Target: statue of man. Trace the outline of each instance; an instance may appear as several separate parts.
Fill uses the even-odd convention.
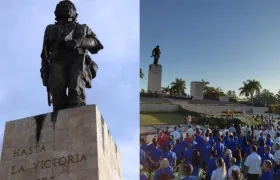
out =
[[[158,64],[158,62],[161,52],[158,45],[153,49],[152,53],[152,57],[154,57],[154,62],[152,63],[157,64]]]
[[[77,21],[77,14],[75,5],[70,0],[62,0],[57,5],[54,13],[56,22],[47,26],[44,34],[43,47],[41,55],[42,62],[40,71],[43,85],[47,87],[49,104],[53,103],[53,110],[56,111],[67,108],[82,106],[86,104],[85,88],[91,88],[91,81],[96,75],[98,66],[93,62],[88,54],[89,51],[92,54],[96,54],[103,49],[103,46],[97,38],[94,32],[85,24],[79,24]]]

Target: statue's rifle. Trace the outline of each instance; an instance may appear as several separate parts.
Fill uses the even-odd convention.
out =
[[[48,62],[47,73],[48,78],[49,78],[50,64],[48,57],[48,54],[47,49],[45,43],[44,45],[44,57],[47,62]],[[52,102],[52,97],[50,93],[49,87],[48,83],[46,86],[47,94],[48,105],[51,106]]]

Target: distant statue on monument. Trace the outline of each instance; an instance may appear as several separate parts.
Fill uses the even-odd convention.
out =
[[[152,63],[157,65],[158,63],[158,62],[161,52],[158,45],[153,49],[152,54],[151,58],[152,57],[154,57],[154,62]]]
[[[57,111],[62,109],[86,105],[86,101],[85,88],[91,88],[91,81],[96,75],[98,67],[88,54],[89,51],[92,54],[96,54],[103,49],[103,46],[94,33],[86,24],[79,24],[77,21],[77,14],[75,5],[69,0],[63,0],[58,3],[54,13],[56,22],[47,26],[44,34],[43,47],[41,55],[41,67],[40,71],[43,84],[47,89],[48,95],[48,102],[49,106],[53,103],[53,111]]]

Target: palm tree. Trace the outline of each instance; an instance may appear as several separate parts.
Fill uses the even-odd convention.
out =
[[[203,79],[200,81],[202,82],[204,87],[208,86],[210,83],[211,82],[206,81]]]
[[[143,79],[144,75],[143,70],[142,72],[142,68],[140,68],[140,78]]]
[[[180,94],[184,93],[184,92],[186,88],[186,84],[185,80],[184,80],[181,78],[175,78],[175,81],[171,83],[171,87],[170,90],[176,94]]]
[[[250,95],[251,102],[253,107],[254,103],[253,101],[254,95],[255,94],[259,94],[262,87],[259,81],[258,81],[254,79],[252,80],[248,80],[245,82],[243,82],[243,87],[241,87],[239,88],[240,92],[240,95],[244,95],[248,98]]]
[[[217,87],[216,90],[220,97],[221,96],[225,96],[226,95],[220,87]]]
[[[166,87],[161,87],[163,91],[167,92],[170,91],[170,86],[169,85]]]
[[[163,93],[165,96],[167,92],[170,92],[170,86],[169,85],[166,87],[161,87]]]
[[[240,92],[240,96],[244,95],[247,99],[248,98],[250,94],[247,82],[243,82],[243,86],[239,88]]]

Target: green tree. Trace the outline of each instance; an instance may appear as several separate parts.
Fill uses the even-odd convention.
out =
[[[261,93],[257,94],[254,98],[254,102],[259,101],[259,103],[265,106],[266,107],[270,105],[270,104],[274,104],[277,103],[277,99],[276,98],[274,95],[275,94],[271,92],[267,89],[263,89]]]
[[[161,87],[163,93],[165,96],[167,92],[170,92],[170,86],[169,85],[166,87]]]
[[[220,92],[216,89],[218,88],[212,87],[206,87],[206,90],[204,92],[204,97],[205,99],[218,100],[219,98]]]
[[[239,88],[240,92],[240,95],[245,95],[247,97],[251,96],[250,97],[250,98],[252,106],[254,106],[254,94],[259,94],[262,87],[259,81],[258,81],[254,79],[252,80],[248,80],[245,82],[243,82],[243,87],[241,87]]]
[[[143,79],[144,75],[143,70],[142,72],[142,68],[140,68],[140,78]]]
[[[206,81],[203,79],[200,81],[202,82],[204,91],[206,91],[208,86],[210,83],[211,82]]]
[[[217,87],[216,90],[220,97],[221,96],[226,96],[226,95],[220,87]]]
[[[239,88],[240,92],[240,96],[244,96],[243,95],[248,99],[248,98],[250,95],[249,87],[248,86],[247,82],[243,82],[243,86]]]
[[[233,102],[237,102],[238,98],[236,92],[232,90],[229,90],[227,93],[228,98],[229,96],[229,101]]]
[[[175,78],[175,81],[171,83],[171,86],[170,91],[173,93],[171,94],[181,95],[179,94],[184,94],[185,92],[186,87],[186,83],[185,80],[184,80],[181,78]]]
[[[277,94],[275,94],[276,99],[279,101],[280,99],[280,89]]]

